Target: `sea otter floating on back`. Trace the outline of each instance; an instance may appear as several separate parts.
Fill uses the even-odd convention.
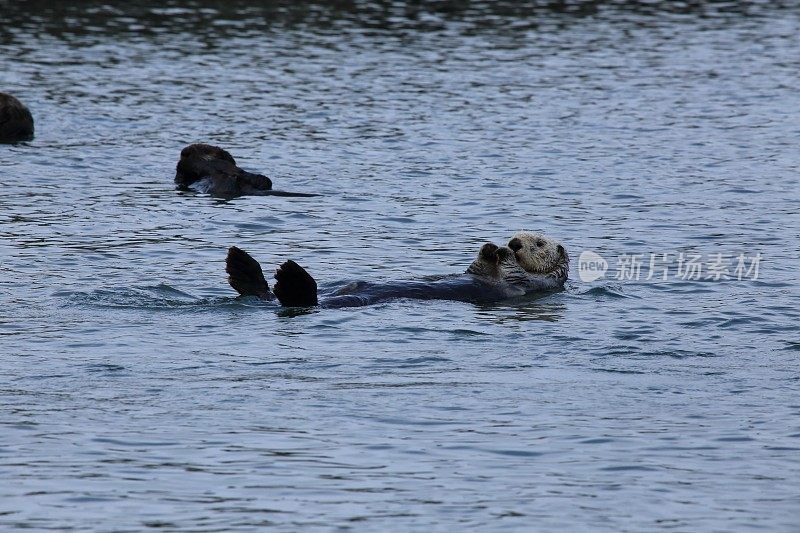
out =
[[[483,244],[477,258],[463,274],[432,277],[416,280],[378,283],[370,282],[351,283],[332,292],[319,301],[316,280],[293,260],[285,261],[275,273],[276,285],[271,293],[258,262],[243,250],[231,246],[226,259],[226,271],[229,275],[229,283],[240,294],[270,300],[274,295],[285,307],[308,307],[318,305],[335,308],[367,305],[395,299],[447,300],[477,302],[492,302],[538,292],[562,290],[568,276],[569,256],[561,244],[541,234],[530,232],[519,232],[509,241],[508,246],[499,247],[491,243]]]
[[[266,176],[246,171],[237,166],[235,160],[228,151],[218,147],[201,143],[187,145],[181,152],[180,159],[176,167],[175,182],[179,190],[193,190],[222,198],[232,198],[244,195],[308,197],[317,195],[305,193],[297,193],[272,190],[272,181]]]

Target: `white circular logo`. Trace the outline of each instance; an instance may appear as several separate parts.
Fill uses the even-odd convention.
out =
[[[580,279],[584,282],[591,282],[601,278],[603,278],[608,268],[608,263],[598,254],[592,251],[583,251],[580,255],[579,260],[578,271]]]

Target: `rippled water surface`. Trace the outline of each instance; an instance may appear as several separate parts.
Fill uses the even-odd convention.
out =
[[[37,121],[33,142],[0,146],[0,529],[24,528],[137,531],[151,527],[190,531],[255,530],[267,525],[365,530],[556,530],[796,531],[800,526],[800,293],[798,289],[800,172],[800,7],[789,3],[414,3],[293,3],[221,2],[115,4],[0,1],[0,88],[26,101]],[[539,229],[563,241],[573,258],[569,287],[559,294],[482,306],[452,302],[397,301],[364,308],[288,313],[273,305],[233,297],[222,263],[228,245],[252,251],[268,271],[289,257],[307,266],[323,285],[464,271],[483,241],[503,242],[519,228]],[[226,147],[244,168],[269,174],[277,188],[324,193],[318,198],[243,198],[227,201],[173,191],[174,166],[182,146],[199,140]],[[614,279],[616,257],[653,254],[763,254],[757,280]],[[580,281],[577,259],[583,249],[596,251],[612,266],[605,279]]]

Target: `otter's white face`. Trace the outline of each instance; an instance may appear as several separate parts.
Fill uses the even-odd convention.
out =
[[[541,274],[551,273],[560,267],[568,263],[569,259],[563,246],[555,240],[536,232],[521,231],[515,234],[508,243],[508,247],[514,251],[517,262],[526,272]]]

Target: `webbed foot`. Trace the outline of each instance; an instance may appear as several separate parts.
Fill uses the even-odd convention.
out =
[[[270,299],[271,297],[268,284],[264,276],[259,263],[246,252],[234,246],[229,248],[226,260],[226,271],[229,275],[228,281],[231,286],[240,294],[244,296],[256,296],[263,299]]]
[[[273,292],[283,306],[290,307],[308,307],[317,305],[318,301],[317,296],[317,285],[313,277],[304,269],[294,261],[288,260],[281,265],[276,272],[275,276],[276,282]]]

